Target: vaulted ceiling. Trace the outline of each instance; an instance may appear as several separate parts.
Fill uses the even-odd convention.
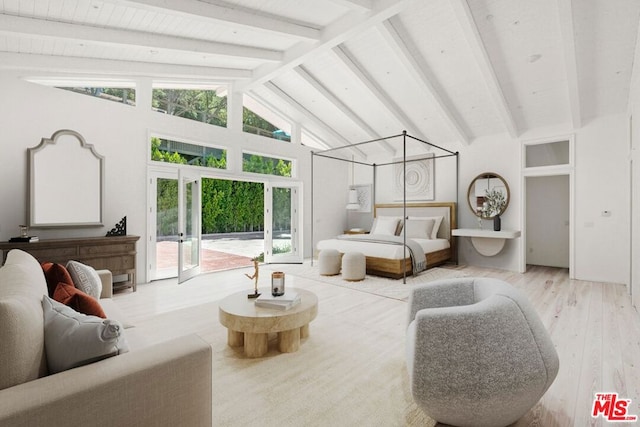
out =
[[[330,146],[338,146],[406,131],[453,151],[482,137],[506,133],[514,138],[534,129],[549,127],[578,128],[594,117],[625,112],[634,75],[634,63],[640,11],[639,0],[224,0],[0,0],[0,68],[28,69],[38,76],[50,73],[115,77],[147,76],[166,80],[195,81],[228,85],[229,91],[246,93],[253,103],[274,111],[282,120],[300,123],[304,136]],[[377,149],[392,152],[388,145],[377,143]]]

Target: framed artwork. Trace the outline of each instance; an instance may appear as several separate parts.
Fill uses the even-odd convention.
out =
[[[354,185],[350,186],[350,189],[355,189],[358,194],[358,201],[360,208],[352,212],[367,213],[372,211],[372,184],[365,184],[363,185]]]
[[[422,155],[409,157],[406,158],[406,178],[404,174],[402,159],[396,159],[399,163],[394,164],[393,192],[395,201],[403,201],[403,196],[404,186],[406,183],[406,201],[431,201],[435,199],[435,160],[433,152]]]

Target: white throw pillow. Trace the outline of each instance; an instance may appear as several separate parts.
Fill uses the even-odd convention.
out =
[[[425,219],[417,220],[415,219],[405,220],[404,230],[405,228],[406,237],[408,238],[431,239],[432,231],[435,224],[435,220],[431,219]]]
[[[370,234],[387,235],[395,235],[398,226],[399,218],[395,217],[388,217],[380,216],[375,218]]]
[[[118,321],[89,316],[79,313],[45,295],[42,302],[44,317],[44,336],[46,357],[50,374],[81,366],[123,353],[129,350],[123,333],[124,329]]]
[[[94,268],[76,261],[71,260],[67,263],[66,268],[69,272],[75,286],[83,292],[99,300],[102,292],[102,283],[99,276]]]
[[[433,229],[431,233],[431,235],[430,239],[437,239],[437,235],[440,227],[443,220],[443,216],[420,217],[415,217],[409,216],[408,219],[413,220],[426,220],[431,219],[435,221]]]

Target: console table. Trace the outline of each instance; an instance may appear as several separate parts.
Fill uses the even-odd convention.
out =
[[[520,237],[521,233],[520,231],[508,230],[497,231],[481,229],[456,229],[452,230],[452,236],[458,236],[469,237],[476,251],[484,256],[496,256],[503,248],[507,239],[514,239]]]
[[[114,282],[114,289],[118,289],[131,287],[136,291],[136,244],[140,237],[131,235],[126,236],[76,238],[45,239],[35,242],[26,243],[22,242],[0,242],[0,250],[2,250],[2,264],[4,264],[8,252],[12,249],[20,249],[31,254],[40,262],[53,262],[65,265],[71,259],[91,266],[96,269],[106,269],[111,271],[114,276],[127,275],[127,280],[123,282]]]

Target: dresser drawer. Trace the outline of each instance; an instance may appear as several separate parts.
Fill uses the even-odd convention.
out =
[[[78,251],[76,246],[71,247],[49,248],[43,248],[41,249],[37,248],[27,251],[40,262],[53,262],[57,263],[64,264],[69,260],[76,259],[78,256]]]
[[[96,269],[105,269],[109,270],[114,274],[120,274],[130,270],[135,269],[135,255],[122,255],[120,256],[116,256],[102,257],[99,259],[92,259],[91,261],[87,261]]]
[[[115,254],[121,254],[131,252],[136,252],[135,243],[118,243],[116,244],[102,245],[80,246],[79,251],[80,256],[104,255]]]

